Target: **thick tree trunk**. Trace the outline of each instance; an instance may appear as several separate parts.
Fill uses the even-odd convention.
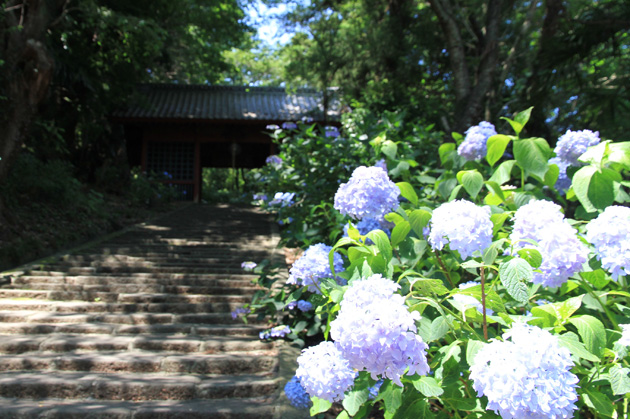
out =
[[[52,77],[53,69],[53,60],[43,43],[47,29],[52,20],[51,15],[50,3],[43,0],[18,1],[12,0],[5,4],[4,21],[0,21],[0,54],[5,60],[0,77],[0,94],[5,96],[2,115],[0,115],[0,172],[0,183],[5,179],[11,164],[19,152],[39,104],[45,96]]]

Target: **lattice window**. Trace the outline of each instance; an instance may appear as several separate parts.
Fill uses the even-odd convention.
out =
[[[147,153],[147,166],[148,172],[162,173],[166,172],[172,176],[172,180],[194,180],[194,144],[190,143],[173,143],[149,142]]]

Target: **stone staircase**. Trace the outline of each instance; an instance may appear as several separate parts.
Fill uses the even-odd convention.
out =
[[[292,417],[284,402],[281,388],[293,372],[283,354],[295,360],[295,354],[282,343],[260,341],[257,334],[267,325],[250,318],[248,324],[232,318],[231,311],[250,301],[256,289],[252,282],[254,275],[247,274],[240,266],[243,261],[258,261],[272,257],[277,243],[268,217],[250,208],[190,205],[156,221],[139,225],[97,243],[19,272],[10,273],[11,282],[0,287],[0,418],[204,418],[233,419]]]

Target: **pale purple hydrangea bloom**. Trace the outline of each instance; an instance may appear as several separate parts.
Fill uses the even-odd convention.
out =
[[[395,224],[385,220],[384,218],[379,219],[369,218],[364,218],[353,225],[359,232],[362,236],[366,236],[371,231],[380,229],[384,232],[389,236],[391,236],[391,230]],[[343,237],[348,237],[348,231],[350,227],[350,224],[346,224],[344,227],[344,232]],[[372,244],[372,240],[367,239],[365,244]]]
[[[559,169],[559,173],[558,178],[555,184],[555,189],[564,195],[571,185],[572,181],[568,176],[566,171],[569,166],[567,162],[563,160],[558,157],[553,157],[555,158],[550,159],[548,163],[557,165]]]
[[[283,207],[290,206],[293,204],[293,200],[295,196],[295,193],[283,192],[277,192],[274,196],[273,200],[269,202],[269,205],[280,205]]]
[[[468,295],[458,294],[454,294],[452,298],[456,301],[465,306],[476,308],[479,313],[483,314],[483,305],[477,299],[473,297]],[[457,285],[459,289],[465,289],[481,284],[478,282],[474,281],[471,281]],[[493,310],[486,307],[486,315],[492,315],[494,314]]]
[[[589,147],[600,143],[599,133],[588,130],[573,131],[569,130],[559,138],[554,149],[557,157],[564,161],[569,165],[576,166],[583,165],[577,160],[581,155],[586,152]]]
[[[244,314],[249,314],[251,309],[247,308],[240,307],[231,312],[232,319],[236,319],[239,315]]]
[[[510,238],[514,245],[515,251],[525,248],[537,249],[542,257],[542,265],[538,268],[541,272],[534,271],[533,282],[551,287],[557,287],[566,282],[568,278],[580,271],[583,265],[588,259],[588,249],[578,238],[576,232],[564,218],[560,206],[550,201],[535,200],[521,207],[515,212],[513,229]],[[538,244],[533,244],[525,240],[534,241]]]
[[[319,283],[321,279],[333,277],[329,262],[329,252],[333,248],[322,243],[318,243],[310,246],[298,260],[293,265],[290,270],[290,275],[286,283],[303,286],[307,286],[309,291],[320,294]],[[340,255],[335,252],[333,259],[333,264],[335,272],[344,272],[343,261]],[[344,282],[341,278],[335,278],[339,284]]]
[[[465,133],[466,135],[464,141],[459,146],[457,150],[458,155],[459,155],[470,161],[483,159],[486,155],[487,151],[487,139],[492,136],[497,134],[494,125],[483,120],[479,125],[470,127]]]
[[[254,200],[258,200],[267,201],[268,199],[266,194],[254,194],[253,197]]]
[[[616,281],[621,276],[630,275],[630,208],[615,205],[608,207],[595,219],[589,222],[586,228],[586,239],[594,246],[597,258],[601,261],[603,268],[610,272],[612,279]]]
[[[462,259],[467,259],[476,251],[482,252],[492,244],[493,225],[490,218],[490,208],[486,206],[480,207],[471,202],[464,200],[455,200],[441,205],[434,210],[429,226],[429,243],[433,249],[442,250],[447,243],[452,251],[458,251]]]
[[[400,194],[400,190],[389,178],[386,172],[377,167],[372,167],[360,166],[354,170],[348,182],[341,184],[336,193],[334,199],[334,208],[344,215],[348,215],[354,219],[373,218],[381,218],[386,214],[394,210],[398,207],[398,197]]]
[[[378,395],[381,387],[384,381],[382,379],[377,381],[374,385],[369,388],[369,394],[368,399],[370,400],[374,400]]]
[[[276,155],[271,155],[266,158],[266,164],[275,165],[281,165],[283,162],[282,158]]]
[[[315,346],[303,350],[297,361],[299,366],[296,372],[296,375],[308,394],[331,402],[340,401],[344,399],[344,393],[352,387],[357,374],[349,365],[348,360],[344,358],[335,344],[329,341],[325,341]]]
[[[338,128],[334,126],[326,126],[325,129],[325,136],[327,137],[331,137],[335,138],[339,136],[340,134]]]
[[[274,130],[274,131],[279,129],[281,128],[277,125],[275,124],[271,124],[266,126],[266,129],[270,130]]]
[[[241,267],[243,269],[247,271],[251,271],[256,268],[257,264],[255,262],[247,261],[246,262],[242,262]]]
[[[427,345],[417,333],[415,322],[420,316],[418,312],[409,312],[403,296],[394,293],[400,286],[393,281],[376,274],[368,278],[356,280],[349,286],[340,305],[341,308],[336,319],[331,324],[331,334],[342,354],[352,368],[369,372],[373,379],[388,378],[401,387],[401,378],[402,374],[412,375],[416,374],[425,375],[429,372],[426,356]]]
[[[618,325],[622,328],[622,336],[618,341],[619,345],[630,346],[630,324],[622,324]]]
[[[387,174],[388,172],[387,165],[385,159],[381,159],[375,163],[374,167],[379,167],[385,171]]]
[[[300,311],[304,312],[308,312],[312,310],[314,308],[313,307],[312,303],[309,302],[304,300],[301,300],[297,301],[297,307]]]
[[[576,407],[575,403],[578,398],[576,390],[578,379],[570,370],[574,366],[569,350],[559,345],[557,337],[537,327],[521,323],[516,323],[503,336],[504,341],[495,340],[483,347],[475,356],[471,370],[470,378],[474,381],[473,387],[480,398],[484,394],[488,399],[487,410],[492,410],[505,419],[544,418],[571,418]]]
[[[311,123],[315,120],[311,117],[305,116],[301,118],[301,121],[306,124]]]
[[[259,338],[262,340],[273,338],[282,338],[291,333],[291,331],[289,327],[285,325],[280,325],[270,329],[266,331],[261,331],[259,334]]]
[[[282,129],[293,130],[297,128],[297,124],[294,122],[284,122],[282,125]]]
[[[285,394],[293,406],[299,409],[309,409],[311,402],[309,395],[301,384],[297,376],[293,376],[286,384],[284,388]]]

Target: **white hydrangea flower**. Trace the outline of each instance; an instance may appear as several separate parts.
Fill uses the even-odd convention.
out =
[[[609,206],[595,219],[590,222],[586,228],[586,238],[595,248],[597,258],[601,261],[603,268],[610,272],[613,280],[617,280],[619,276],[630,275],[630,208],[618,206]]]
[[[546,419],[571,418],[576,407],[577,396],[576,387],[579,378],[569,370],[573,367],[570,352],[565,348],[559,346],[557,337],[539,328],[521,323],[515,323],[510,330],[503,334],[504,341],[495,340],[483,347],[475,356],[469,377],[473,380],[473,386],[480,398],[484,394],[488,399],[487,410],[492,410],[505,419],[520,419],[527,418]]]
[[[622,335],[618,342],[620,344],[626,346],[630,346],[630,324],[622,324],[618,325],[622,328]]]

